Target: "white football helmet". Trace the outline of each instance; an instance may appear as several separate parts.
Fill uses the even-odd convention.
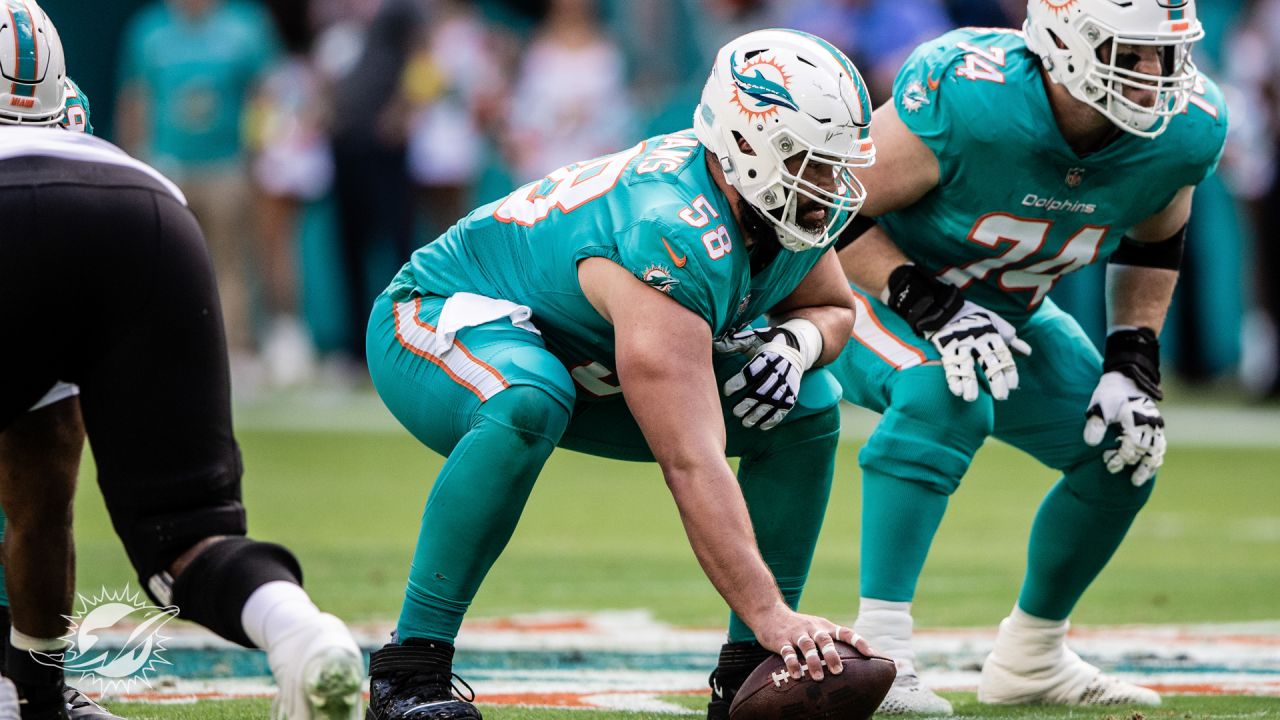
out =
[[[717,157],[728,182],[755,208],[775,226],[781,245],[791,251],[821,248],[831,243],[855,216],[865,200],[865,190],[852,171],[873,164],[875,153],[869,131],[872,107],[866,87],[856,68],[843,53],[821,38],[795,30],[771,29],[748,33],[728,43],[718,53],[694,117],[694,130],[700,142]],[[802,227],[797,211],[803,196],[826,208],[824,228]],[[751,148],[746,152],[738,146],[741,137]]]
[[[1123,130],[1149,139],[1161,135],[1173,117],[1183,112],[1199,75],[1191,56],[1192,45],[1205,35],[1196,13],[1195,0],[1029,0],[1024,30],[1028,47],[1040,56],[1050,79],[1066,88],[1072,96],[1091,105]],[[1121,46],[1151,46],[1160,49],[1162,75],[1138,72],[1117,63]],[[1155,105],[1148,107],[1124,97],[1125,88],[1156,92]]]
[[[57,30],[46,14],[34,0],[0,0],[0,112],[0,124],[55,125],[61,121],[65,112],[66,84],[65,57]]]

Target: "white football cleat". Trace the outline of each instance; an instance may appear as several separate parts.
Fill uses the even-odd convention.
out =
[[[1108,676],[1066,647],[1065,641],[1068,624],[1064,621],[1053,623],[1015,611],[1014,616],[1002,621],[994,649],[983,664],[977,695],[979,702],[991,704],[1045,704],[1091,706],[1137,705],[1158,706],[1162,700],[1156,691]]]
[[[949,716],[954,713],[951,703],[923,684],[914,670],[909,673],[901,672],[896,677],[892,686],[876,712],[877,715],[900,715],[907,714],[937,716]]]
[[[268,649],[268,662],[279,689],[272,711],[272,720],[359,720],[362,716],[363,683],[365,675],[363,658],[360,650],[343,622],[331,614],[322,613],[313,621],[302,623]]]
[[[0,720],[21,720],[21,707],[18,692],[14,684],[6,678],[0,677]]]

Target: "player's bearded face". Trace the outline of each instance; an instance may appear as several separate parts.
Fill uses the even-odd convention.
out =
[[[801,179],[829,193],[834,193],[837,186],[836,178],[832,166],[821,162],[804,163],[806,153],[802,152],[792,156],[785,161],[788,172],[794,175],[799,175]],[[825,230],[829,213],[831,209],[803,193],[799,193],[797,199],[796,223],[804,230],[813,233],[821,233]]]

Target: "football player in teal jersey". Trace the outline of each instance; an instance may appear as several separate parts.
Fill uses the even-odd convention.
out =
[[[690,131],[655,137],[613,155],[570,165],[470,213],[440,238],[417,251],[374,304],[367,337],[369,371],[385,404],[418,440],[448,458],[427,501],[394,642],[372,655],[370,720],[481,717],[469,699],[454,698],[450,688],[454,637],[483,578],[508,541],[543,464],[556,446],[624,460],[657,461],[675,500],[692,547],[712,583],[734,612],[717,677],[743,676],[770,652],[782,654],[794,676],[841,671],[833,640],[855,641],[851,629],[796,611],[829,492],[839,425],[839,389],[821,366],[837,357],[852,326],[852,299],[830,244],[856,213],[865,196],[853,172],[874,160],[867,124],[872,106],[858,73],[844,55],[814,35],[772,29],[744,35],[720,49]],[[726,716],[731,695],[720,694],[711,705]],[[725,455],[743,458],[735,479]],[[745,329],[764,314],[771,326]]]
[[[911,605],[925,557],[949,500],[985,438],[994,435],[1063,474],[1035,514],[1022,590],[984,665],[978,695],[986,703],[1158,704],[1158,693],[1108,677],[1066,648],[1067,618],[1086,588],[1105,566],[1150,494],[1165,451],[1157,339],[1174,289],[1194,188],[1214,170],[1223,149],[1227,120],[1221,93],[1191,62],[1192,45],[1203,35],[1194,0],[1029,0],[1025,30],[960,29],[924,44],[910,56],[895,82],[894,97],[873,116],[879,163],[864,175],[869,197],[862,220],[847,231],[840,257],[859,309],[852,341],[833,367],[848,400],[883,414],[860,456],[863,487],[859,633],[899,662],[898,681],[880,711],[950,713],[950,705],[919,682],[911,646]],[[1060,276],[1098,261],[1108,261],[1110,333],[1101,356],[1075,322],[1046,297]]]

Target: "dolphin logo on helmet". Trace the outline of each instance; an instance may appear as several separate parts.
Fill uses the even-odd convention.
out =
[[[754,74],[750,76],[736,69],[738,65],[735,52],[730,59],[730,65],[737,89],[742,93],[756,100],[758,108],[766,108],[770,106],[779,106],[795,111],[799,109],[785,83],[787,77],[783,74],[783,83],[773,82],[766,78],[760,66],[767,65],[776,69],[782,75],[781,69],[769,61],[748,65],[745,69],[754,69]]]
[[[773,29],[750,32],[729,42],[718,53],[693,119],[696,137],[717,159],[727,181],[753,210],[772,225],[783,248],[795,252],[828,246],[858,213],[865,199],[865,190],[852,171],[872,165],[876,153],[869,134],[871,103],[861,76],[846,56],[821,38],[795,30]],[[822,209],[820,222],[810,214]]]

